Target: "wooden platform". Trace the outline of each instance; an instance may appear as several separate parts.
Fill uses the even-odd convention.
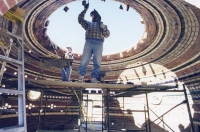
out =
[[[33,85],[33,83],[37,85],[41,85],[51,87],[51,86],[53,87],[58,86],[59,88],[63,87],[64,88],[68,87],[79,88],[102,88],[117,89],[125,89],[132,88],[136,87],[132,84],[114,84],[98,83],[87,83],[71,82],[58,81],[44,80],[40,80],[28,79],[28,81],[30,81]]]
[[[47,86],[50,88],[52,87],[65,88],[69,87],[76,88],[98,88],[102,89],[106,88],[110,89],[123,90],[134,88],[145,88],[152,89],[150,88],[164,89],[173,88],[176,86],[174,85],[161,85],[157,86],[153,85],[141,85],[137,84],[139,85],[133,84],[116,84],[100,83],[85,83],[71,82],[57,81],[45,80],[41,80],[27,79],[27,81],[28,81],[34,85]]]
[[[56,58],[44,57],[40,57],[40,61],[42,62],[44,66],[42,67],[48,66],[46,67],[51,66],[53,66],[59,68],[67,67],[71,64],[69,63],[73,61],[70,59],[66,59]]]

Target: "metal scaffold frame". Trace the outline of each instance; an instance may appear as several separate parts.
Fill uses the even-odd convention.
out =
[[[16,90],[7,89],[3,88],[0,88],[0,93],[10,94],[14,94],[18,95],[18,108],[17,112],[18,116],[18,125],[16,126],[8,127],[4,128],[0,128],[0,131],[3,132],[27,132],[26,112],[26,104],[25,99],[26,101],[25,94],[25,88],[24,69],[24,44],[22,32],[22,21],[15,20],[17,21],[13,22],[15,23],[15,25],[12,33],[2,28],[0,28],[0,35],[2,36],[10,39],[10,44],[6,44],[9,46],[1,45],[0,46],[1,48],[4,53],[4,55],[0,55],[0,60],[2,61],[2,65],[0,75],[0,82],[1,82],[3,77],[4,71],[4,69],[7,63],[10,63],[18,67],[18,89]],[[9,55],[11,48],[13,44],[16,44],[18,51],[18,59],[10,58]],[[17,31],[17,28],[20,33],[21,33],[20,36],[15,35]],[[14,14],[10,14],[8,15],[12,15]]]
[[[145,96],[146,103],[144,103],[144,109],[142,110],[130,110],[133,112],[144,112],[145,120],[145,124],[144,129],[140,129],[139,131],[146,131],[151,132],[151,124],[155,122],[156,120],[160,120],[163,124],[171,130],[173,131],[168,124],[164,123],[163,116],[179,106],[179,105],[186,104],[190,122],[192,132],[195,132],[190,108],[186,90],[185,86],[183,83],[179,83],[163,85],[157,85],[135,84],[128,84],[124,85],[120,84],[111,84],[101,83],[97,84],[91,83],[85,83],[63,82],[44,80],[39,80],[29,79],[30,82],[35,85],[48,86],[49,88],[54,87],[66,88],[67,85],[71,90],[75,90],[82,92],[83,92],[82,89],[86,88],[99,89],[99,88],[103,91],[102,96],[102,127],[101,131],[121,131],[123,130],[114,129],[110,127],[110,123],[112,114],[110,114],[110,103],[113,98],[124,97],[132,97],[132,96],[144,94]],[[148,93],[152,93],[153,92],[180,92],[184,93],[185,99],[181,102],[170,109],[160,116],[159,116],[149,108]],[[151,118],[149,112],[151,111],[157,118],[153,121],[149,119]],[[81,100],[85,101],[92,100],[87,98],[83,100],[83,96],[78,96],[78,93],[76,96]],[[84,90],[84,95],[88,95],[88,90]],[[81,118],[83,113],[79,111],[79,117]],[[82,103],[79,103],[79,110],[81,110]],[[126,111],[123,107],[121,111]],[[86,132],[87,132],[88,128],[86,124],[86,127]],[[85,108],[88,109],[88,103]],[[80,123],[79,128],[79,132],[81,127]],[[113,94],[113,92],[117,92],[117,94]],[[86,123],[87,123],[88,120],[86,118]],[[129,129],[131,130],[129,131],[135,131],[133,130]],[[89,128],[90,129],[93,127]],[[124,103],[124,99],[123,102]]]
[[[145,126],[146,128],[146,130],[140,130],[142,131],[151,132],[151,124],[155,122],[155,121],[159,119],[166,126],[173,132],[175,131],[163,121],[162,117],[180,105],[185,104],[186,104],[191,127],[191,132],[195,132],[194,124],[193,121],[189,104],[189,100],[188,99],[186,90],[185,85],[186,84],[182,84],[183,88],[183,90],[170,90],[164,89],[166,90],[156,89],[139,89],[141,88],[131,90],[128,92],[132,92],[136,94],[136,95],[141,94],[145,94],[146,103],[143,110],[137,111],[140,112],[144,112],[145,114],[145,120],[147,121]],[[160,116],[159,116],[149,108],[148,93],[150,92],[183,92],[184,94],[185,100],[184,100],[167,111]],[[109,116],[109,107],[110,107],[108,102],[110,101],[110,93],[108,88],[107,91],[107,108],[108,108],[107,111],[108,114],[107,119],[108,120],[107,125],[107,131],[110,131],[109,124],[110,117]],[[150,111],[158,118],[153,121],[150,121],[150,115],[149,113]],[[126,96],[120,96],[120,95],[116,97],[122,97],[123,97],[123,107],[124,105],[124,98]],[[124,91],[122,92],[126,92],[128,91]],[[112,89],[111,91],[113,91]],[[133,95],[134,97],[134,94]]]
[[[98,93],[96,93],[96,91],[89,93],[89,90],[85,90],[82,92],[83,98],[84,103],[85,101],[84,107],[86,110],[87,111],[83,113],[84,115],[84,120],[85,118],[84,124],[85,132],[89,131],[101,131],[103,132],[105,127],[104,128],[105,123],[104,110],[105,109],[104,104],[104,97],[102,92]],[[95,110],[94,109],[94,105],[95,105],[99,106],[95,108],[102,109],[99,111],[102,113],[97,112],[97,111],[94,113]],[[100,130],[100,126],[97,130],[95,127],[96,124],[101,124],[101,130]],[[99,99],[91,99],[91,95],[94,96],[94,95]],[[101,120],[96,120],[93,118],[97,118],[98,115]],[[88,102],[92,102],[92,106],[90,106]],[[90,124],[90,129],[88,126],[88,121]],[[101,102],[101,104],[100,104],[96,102]],[[99,97],[101,98],[98,98],[97,96],[100,95]],[[89,112],[92,112],[90,115]],[[94,122],[94,127],[93,125]],[[92,109],[89,109],[90,108]]]

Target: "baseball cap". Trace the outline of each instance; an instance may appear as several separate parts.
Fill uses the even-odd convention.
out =
[[[65,47],[68,48],[72,49],[72,47],[70,46]]]

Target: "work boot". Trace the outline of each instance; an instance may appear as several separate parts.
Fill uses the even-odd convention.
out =
[[[84,81],[84,76],[79,76],[78,82],[81,83],[85,82]]]
[[[99,83],[101,82],[96,79],[96,78],[92,78],[91,81],[91,83]]]

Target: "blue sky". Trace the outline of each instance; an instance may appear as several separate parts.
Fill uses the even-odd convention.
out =
[[[100,0],[89,0],[90,5],[85,17],[86,20],[91,21],[90,12],[95,9],[100,13],[102,22],[106,25],[110,31],[110,37],[105,39],[104,44],[103,55],[111,54],[123,51],[128,49],[135,45],[142,37],[144,32],[144,25],[140,23],[141,18],[139,14],[134,10],[130,7],[129,11],[126,11],[126,5],[125,4],[114,1],[108,0],[104,2]],[[55,11],[50,15],[48,19],[50,22],[48,28],[47,33],[51,40],[61,48],[66,50],[66,46],[72,46],[74,54],[75,53],[83,54],[82,53],[85,41],[85,31],[78,22],[78,16],[83,9],[82,1],[75,1],[65,5],[64,5]],[[66,6],[70,9],[66,12],[62,9]],[[124,9],[120,11],[119,7],[121,3]]]

